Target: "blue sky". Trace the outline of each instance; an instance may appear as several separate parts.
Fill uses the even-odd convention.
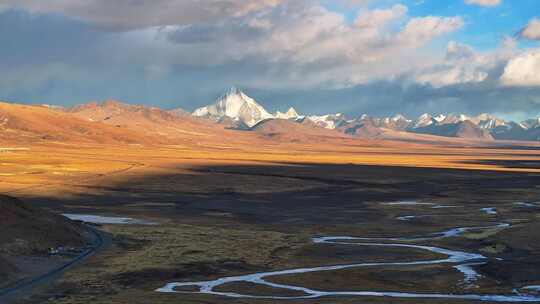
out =
[[[242,87],[271,111],[284,110],[291,104],[301,112],[316,113],[344,112],[351,117],[365,113],[379,116],[400,113],[413,116],[428,112],[495,113],[507,118],[520,119],[540,115],[540,28],[533,20],[540,17],[536,0],[455,0],[449,1],[427,0],[231,0],[142,0],[138,1],[72,0],[51,0],[45,5],[40,0],[0,0],[0,69],[0,99],[15,102],[69,105],[112,98],[127,102],[190,110],[211,102],[231,85]]]

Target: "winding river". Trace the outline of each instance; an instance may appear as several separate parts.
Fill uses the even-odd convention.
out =
[[[476,280],[481,276],[474,270],[473,266],[480,265],[487,262],[487,258],[479,254],[453,250],[438,247],[410,244],[414,242],[459,236],[465,232],[490,229],[502,229],[509,228],[510,224],[502,223],[493,226],[477,227],[460,227],[427,236],[394,238],[365,238],[345,236],[337,236],[315,237],[312,240],[314,244],[337,244],[355,246],[394,247],[417,249],[439,254],[446,256],[446,258],[429,260],[394,262],[362,263],[302,268],[265,272],[236,276],[225,277],[214,280],[194,282],[175,282],[167,284],[155,291],[166,293],[194,293],[215,295],[234,298],[268,299],[281,300],[308,299],[335,296],[366,297],[417,298],[468,300],[498,302],[540,302],[540,296],[525,291],[535,289],[525,287],[521,289],[523,293],[517,291],[512,294],[503,295],[493,294],[454,294],[432,293],[391,292],[383,291],[328,291],[311,289],[300,286],[281,284],[270,282],[267,278],[297,274],[331,271],[367,267],[403,266],[448,264],[464,274],[463,282],[467,284]],[[225,292],[215,291],[217,287],[230,283],[242,283],[242,282],[262,285],[273,288],[302,293],[304,295],[292,296],[268,296],[254,295],[232,292]],[[177,289],[189,287],[199,289],[195,291],[182,291]]]

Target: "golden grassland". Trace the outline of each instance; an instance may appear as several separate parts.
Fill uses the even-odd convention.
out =
[[[259,140],[251,144],[237,142],[232,144],[205,142],[195,145],[110,145],[88,144],[42,143],[23,145],[11,145],[14,149],[6,149],[0,152],[0,192],[10,194],[24,193],[29,195],[35,192],[61,193],[67,189],[97,184],[103,181],[120,181],[135,176],[162,174],[168,172],[176,173],[194,168],[223,165],[306,164],[344,164],[436,168],[444,168],[517,172],[540,172],[540,168],[530,167],[507,167],[497,164],[498,161],[540,161],[540,154],[535,150],[505,149],[494,147],[456,147],[369,140],[350,140],[341,145],[336,142],[317,144],[293,144]]]

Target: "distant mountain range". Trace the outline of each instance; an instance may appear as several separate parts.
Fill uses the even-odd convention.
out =
[[[379,118],[366,115],[351,119],[340,113],[324,115],[303,115],[291,107],[285,112],[270,113],[259,103],[240,90],[233,88],[220,97],[214,104],[200,108],[191,113],[181,109],[165,110],[154,107],[128,104],[113,100],[101,102],[92,102],[67,108],[50,105],[28,105],[0,102],[0,142],[7,143],[40,142],[70,142],[135,144],[214,145],[216,141],[227,143],[253,144],[260,139],[287,142],[319,143],[323,142],[344,143],[356,139],[382,139],[413,142],[471,144],[474,140],[481,144],[503,144],[493,140],[540,141],[540,119],[535,119],[519,122],[507,121],[488,114],[469,116],[461,114],[442,114],[436,115],[424,114],[414,120],[401,115]]]
[[[260,104],[240,90],[232,88],[213,104],[198,109],[193,112],[193,116],[207,118],[219,123],[226,124],[231,128],[247,130],[267,121],[278,119],[289,120],[303,124],[308,123],[322,128],[336,130],[349,135],[373,138],[380,137],[387,130],[450,137],[487,140],[499,139],[504,140],[540,140],[540,118],[527,120],[519,123],[501,119],[489,114],[481,114],[477,116],[470,116],[462,114],[442,114],[434,115],[426,113],[415,119],[411,119],[399,114],[392,117],[379,118],[363,115],[357,118],[348,118],[342,113],[323,115],[300,115],[292,106],[286,113],[278,112],[271,114]]]

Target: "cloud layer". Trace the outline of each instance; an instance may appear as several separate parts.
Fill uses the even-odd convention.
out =
[[[471,5],[476,5],[486,7],[492,7],[500,5],[502,2],[502,0],[465,0],[465,3]]]
[[[357,112],[414,112],[445,106],[477,112],[511,111],[503,102],[477,102],[482,94],[503,96],[507,102],[519,95],[521,107],[534,107],[540,80],[538,76],[540,52],[537,48],[522,49],[513,38],[504,38],[498,47],[482,50],[458,41],[456,37],[471,26],[468,17],[455,14],[415,14],[412,7],[390,0],[384,5],[374,5],[375,1],[361,0],[326,1],[322,0],[122,0],[116,1],[94,0],[5,0],[0,2],[1,70],[0,91],[6,99],[72,103],[111,97],[172,107],[180,105],[189,109],[208,102],[226,87],[234,84],[249,88],[278,107],[277,98],[282,98],[282,103],[296,103],[301,108]],[[534,18],[519,32],[519,37],[535,41],[539,39],[539,20]],[[498,6],[502,1],[488,0],[465,0],[467,5]]]
[[[198,0],[118,0],[112,1],[104,0],[4,0],[0,3],[0,8],[20,9],[39,14],[49,13],[60,14],[79,20],[112,29],[121,30],[163,25],[200,23],[220,21],[232,17],[239,17],[264,8],[276,6],[284,0],[206,0],[202,2]]]
[[[522,38],[533,40],[540,40],[540,19],[536,18],[533,18],[521,31],[520,33],[519,33]]]
[[[503,75],[500,77],[503,84],[510,86],[540,86],[540,49],[532,50],[512,58],[505,67]]]

